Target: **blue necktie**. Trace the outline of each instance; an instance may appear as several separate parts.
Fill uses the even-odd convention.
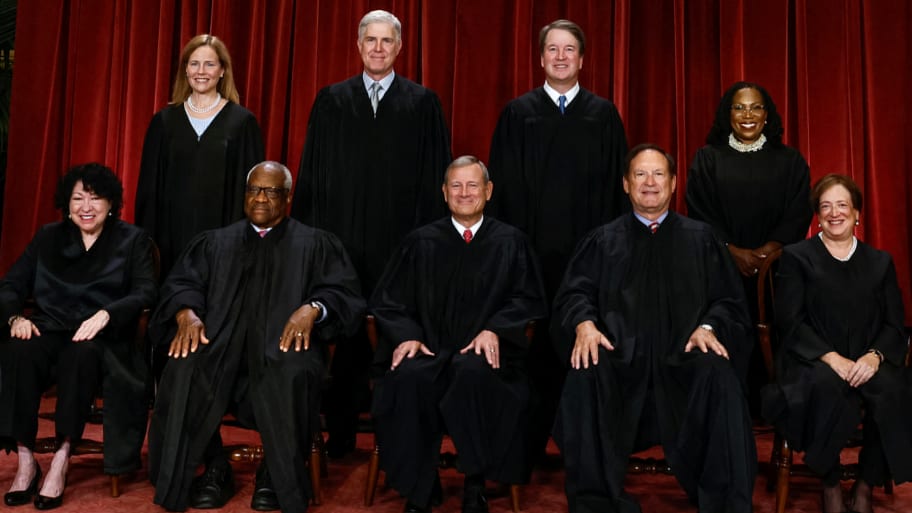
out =
[[[565,113],[566,97],[565,95],[560,95],[558,99],[559,101],[559,109],[562,115]]]

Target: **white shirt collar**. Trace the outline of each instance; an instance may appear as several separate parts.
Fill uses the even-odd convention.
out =
[[[543,87],[545,91],[555,104],[555,105],[559,105],[559,98],[562,94],[549,85],[546,81]],[[563,94],[566,98],[565,107],[571,103],[580,90],[578,81],[570,90]]]
[[[655,220],[657,221],[652,221],[642,216],[635,212],[634,211],[634,216],[643,224],[648,227],[651,223],[656,222],[660,224],[667,218],[669,211],[667,210]]]
[[[451,215],[451,220],[453,225],[461,237],[466,229],[468,229],[471,231],[473,238],[474,238],[484,219],[483,217],[476,223],[469,227],[464,226],[458,222]]]
[[[378,81],[382,88],[378,95],[381,100],[390,87],[395,77],[395,72],[391,70],[390,73]],[[366,72],[362,72],[362,78],[368,95],[370,95],[370,88],[374,81],[373,79],[368,76]]]

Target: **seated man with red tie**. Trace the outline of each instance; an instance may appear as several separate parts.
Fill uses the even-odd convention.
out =
[[[370,311],[375,315],[381,339],[374,361],[382,375],[375,382],[373,410],[382,468],[386,471],[387,483],[407,498],[405,512],[428,512],[441,499],[437,469],[442,433],[449,433],[458,452],[458,469],[465,473],[463,512],[479,513],[488,511],[484,493],[485,479],[517,484],[525,477],[525,423],[528,412],[529,392],[525,369],[527,323],[547,315],[538,265],[525,234],[482,213],[493,189],[486,167],[476,157],[462,156],[447,167],[442,192],[452,215],[412,231],[393,255],[370,301]]]
[[[566,490],[570,513],[639,513],[639,505],[622,489],[630,453],[661,443],[672,471],[700,513],[749,513],[757,459],[743,382],[750,353],[749,320],[741,282],[730,257],[709,226],[668,210],[676,182],[673,158],[656,145],[643,144],[629,151],[623,183],[634,211],[594,230],[578,244],[556,295],[552,320],[558,352],[570,365],[553,433],[566,465]]]

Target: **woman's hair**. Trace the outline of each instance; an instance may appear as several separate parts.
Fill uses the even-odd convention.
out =
[[[111,203],[110,216],[118,219],[123,203],[123,188],[121,182],[110,168],[98,163],[88,163],[71,167],[58,183],[54,201],[55,207],[61,211],[65,220],[69,213],[69,203],[72,192],[77,182],[81,181],[85,190],[105,199]]]
[[[853,208],[861,212],[863,204],[863,198],[861,190],[855,182],[848,176],[839,174],[832,173],[826,175],[817,181],[814,185],[811,192],[810,199],[811,206],[814,211],[819,213],[819,207],[820,199],[823,194],[834,186],[841,185],[846,188],[849,193]]]
[[[767,115],[766,122],[762,132],[766,137],[769,143],[775,145],[781,145],[783,131],[782,120],[770,95],[763,87],[755,83],[741,81],[734,84],[724,93],[717,108],[714,122],[706,138],[706,143],[713,145],[727,145],[729,135],[732,131],[731,124],[731,110],[734,94],[743,89],[754,89],[761,94]]]
[[[200,34],[191,39],[182,50],[180,62],[175,79],[171,101],[172,104],[179,104],[185,101],[190,95],[192,91],[189,84],[186,70],[191,54],[200,47],[205,46],[211,47],[217,55],[223,70],[223,76],[218,80],[217,90],[223,98],[235,103],[239,104],[239,95],[233,79],[233,71],[230,55],[225,44],[215,36],[207,34]]]

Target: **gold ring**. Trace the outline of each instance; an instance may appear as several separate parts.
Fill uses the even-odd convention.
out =
[[[303,335],[303,332],[297,332],[297,336],[299,336],[299,337]]]

